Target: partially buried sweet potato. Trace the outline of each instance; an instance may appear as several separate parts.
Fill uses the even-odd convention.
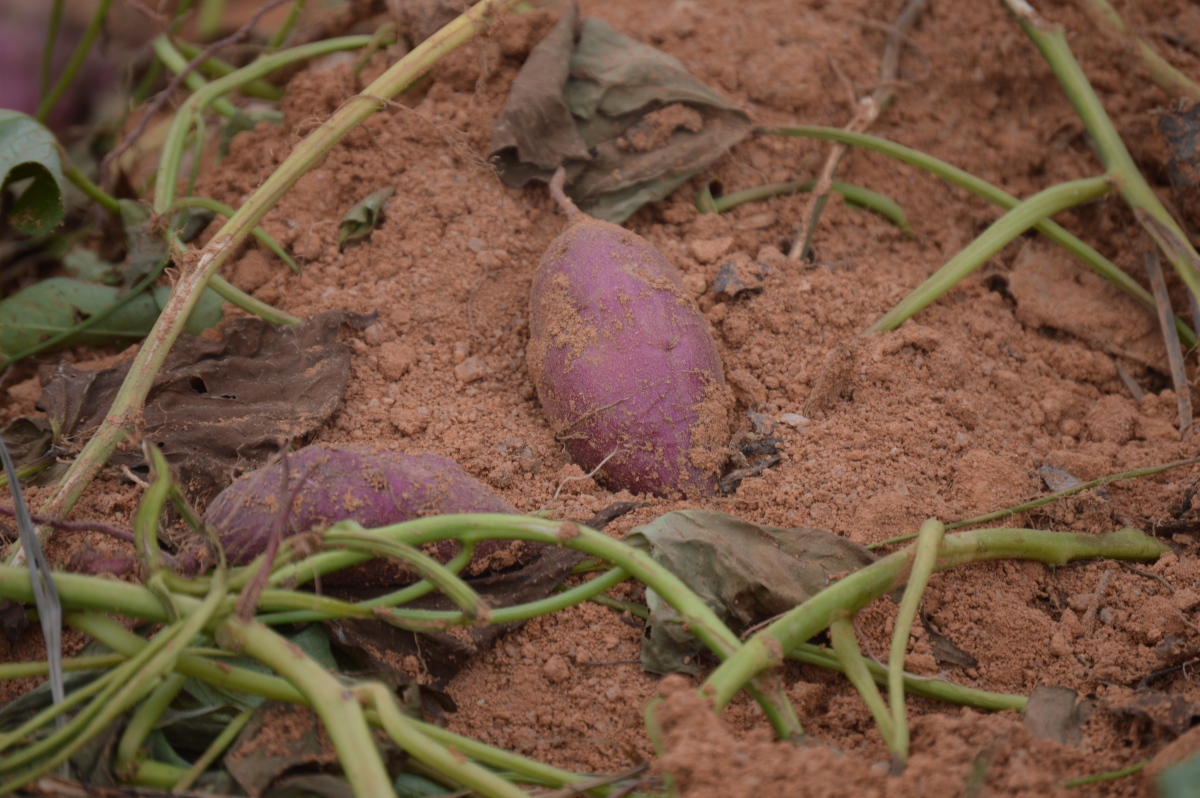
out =
[[[730,395],[724,382],[720,360],[706,323],[675,269],[648,241],[627,229],[580,214],[559,192],[559,198],[573,218],[567,229],[550,245],[533,280],[528,363],[538,395],[553,430],[585,472],[604,464],[597,476],[612,488],[663,495],[711,496],[727,454]]]
[[[324,529],[340,520],[353,519],[366,528],[380,527],[426,516],[457,513],[517,513],[515,509],[470,476],[455,462],[435,454],[406,454],[363,447],[330,448],[312,445],[287,458],[287,465],[292,501],[284,522],[284,537]],[[240,477],[210,503],[204,519],[216,529],[229,562],[234,565],[245,564],[262,552],[279,513],[283,463],[278,462]],[[486,541],[478,545],[469,573],[506,567],[524,561],[535,549],[529,544],[504,541]],[[389,570],[371,569],[368,580],[376,584],[407,581],[412,575],[394,567]],[[454,540],[429,544],[429,552],[443,563],[459,550]]]

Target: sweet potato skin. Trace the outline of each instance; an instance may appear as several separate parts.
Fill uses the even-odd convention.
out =
[[[570,225],[549,247],[533,280],[528,364],[542,406],[556,436],[585,471],[591,471],[611,455],[597,476],[613,489],[667,496],[701,497],[713,494],[729,441],[728,414],[731,403],[718,354],[705,321],[676,271],[660,252],[639,235],[614,224],[586,218]]]
[[[327,447],[312,445],[288,457],[287,466],[293,499],[284,523],[284,537],[324,529],[341,520],[352,519],[369,529],[432,515],[456,513],[517,513],[513,507],[489,491],[453,461],[434,454],[407,454],[364,447]],[[269,532],[278,517],[283,464],[278,462],[238,478],[209,504],[204,519],[217,530],[228,561],[235,566],[245,564],[263,551]],[[474,563],[482,563],[491,557],[495,566],[511,565],[522,558],[508,541],[486,542],[477,547]],[[436,559],[445,562],[458,550],[457,542],[445,541],[431,545]],[[514,556],[505,563],[501,552],[511,550]],[[406,581],[395,573],[388,582]]]

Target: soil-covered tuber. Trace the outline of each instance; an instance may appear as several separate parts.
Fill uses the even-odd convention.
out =
[[[676,271],[661,253],[641,236],[614,224],[593,219],[579,212],[561,193],[560,176],[552,187],[572,218],[568,227],[549,247],[533,280],[528,362],[538,395],[551,426],[577,463],[588,472],[602,465],[597,476],[613,489],[660,495],[704,496],[713,494],[726,455],[730,396],[724,382],[721,363],[706,322]]]

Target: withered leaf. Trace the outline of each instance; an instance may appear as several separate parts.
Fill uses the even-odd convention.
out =
[[[716,511],[688,510],[669,513],[632,531],[625,541],[648,552],[657,562],[682,579],[735,633],[796,607],[829,585],[835,575],[842,575],[876,561],[872,552],[827,530],[790,529],[754,524]],[[705,649],[685,629],[677,613],[649,588],[646,592],[650,612],[649,635],[643,638],[642,663],[645,669],[654,673],[701,672],[695,656]]]
[[[572,2],[548,37],[536,47],[517,77],[503,111],[495,123],[490,151],[506,184],[519,187],[532,179],[548,180],[558,166],[567,167],[568,192],[584,211],[598,218],[620,223],[644,203],[659,200],[711,163],[750,132],[747,114],[694,77],[673,57],[619,33],[597,18],[587,18],[579,25],[578,43],[571,49],[578,11]]]
[[[499,156],[504,183],[518,187],[535,178],[544,179],[566,161],[590,161],[589,149],[577,129],[563,96],[563,90],[568,78],[571,53],[574,48],[579,26],[577,3],[571,2],[564,9],[558,21],[546,37],[533,49],[513,84],[504,108],[495,122],[489,151]]]
[[[255,318],[236,319],[227,324],[219,342],[185,335],[176,342],[150,389],[143,413],[143,432],[179,471],[189,492],[199,501],[229,484],[239,472],[261,466],[281,443],[310,435],[332,416],[339,404],[349,378],[351,349],[337,339],[344,326],[363,330],[373,317],[340,312],[324,313],[293,327],[275,327]],[[79,445],[102,422],[131,365],[127,361],[113,368],[99,371],[84,371],[64,362],[41,372],[44,390],[37,407],[47,414],[57,442]],[[115,465],[140,465],[140,454],[126,452],[112,458]]]
[[[1188,700],[1185,696],[1151,691],[1137,693],[1127,700],[1107,702],[1108,708],[1117,714],[1145,723],[1154,729],[1162,731],[1171,737],[1176,737],[1186,732],[1200,720],[1200,704]]]
[[[319,719],[310,708],[266,701],[257,709],[224,758],[225,768],[248,794],[257,797],[289,771],[301,767],[308,769],[318,766],[327,766],[337,761],[337,756],[328,740],[321,734]],[[287,729],[287,743],[280,744],[279,729]]]
[[[419,643],[414,633],[374,620],[343,619],[328,622],[332,642],[345,650],[365,667],[378,670],[395,671],[397,662],[411,656],[428,677],[425,684],[441,689],[476,655],[486,650],[500,637],[518,627],[520,623],[474,626],[457,629],[453,634],[434,632],[421,633]],[[510,606],[544,598],[567,577],[582,555],[572,550],[558,547],[545,547],[535,560],[515,570],[468,580],[468,584],[494,608]],[[455,609],[455,605],[443,595],[432,595],[406,605],[405,609],[448,610]],[[372,597],[383,590],[359,590],[334,586],[327,588],[325,592],[336,597],[358,600]]]
[[[384,204],[395,192],[395,187],[388,187],[372,193],[357,203],[344,215],[339,228],[339,249],[344,249],[348,244],[357,243],[370,236],[380,221]]]
[[[1023,724],[1034,737],[1051,740],[1065,745],[1078,746],[1083,741],[1081,728],[1095,708],[1091,701],[1078,701],[1076,691],[1064,687],[1039,685],[1035,687],[1022,714]]]
[[[1200,102],[1188,101],[1160,113],[1157,126],[1170,154],[1167,166],[1167,175],[1174,193],[1175,199],[1186,220],[1190,220],[1194,224],[1200,220]]]

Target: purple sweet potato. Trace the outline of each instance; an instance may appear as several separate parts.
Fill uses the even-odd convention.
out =
[[[583,216],[566,205],[576,218],[545,253],[533,282],[528,362],[538,395],[553,430],[578,465],[588,472],[605,462],[597,476],[611,488],[662,495],[707,496],[713,493],[727,452],[730,396],[724,382],[720,359],[704,319],[670,262],[644,238],[619,226]]]
[[[515,509],[466,473],[456,462],[434,454],[406,454],[363,447],[331,448],[312,445],[289,457],[287,463],[293,498],[284,526],[284,537],[326,528],[336,522],[352,518],[368,529],[432,515],[473,512],[516,513]],[[282,463],[276,463],[242,476],[218,495],[207,508],[204,519],[216,529],[230,564],[243,565],[262,552],[279,513]],[[479,544],[470,571],[474,573],[525,561],[533,546],[505,541],[489,541]],[[430,545],[428,552],[444,563],[458,551],[458,544],[450,540]],[[402,582],[412,575],[372,573],[370,582]]]

